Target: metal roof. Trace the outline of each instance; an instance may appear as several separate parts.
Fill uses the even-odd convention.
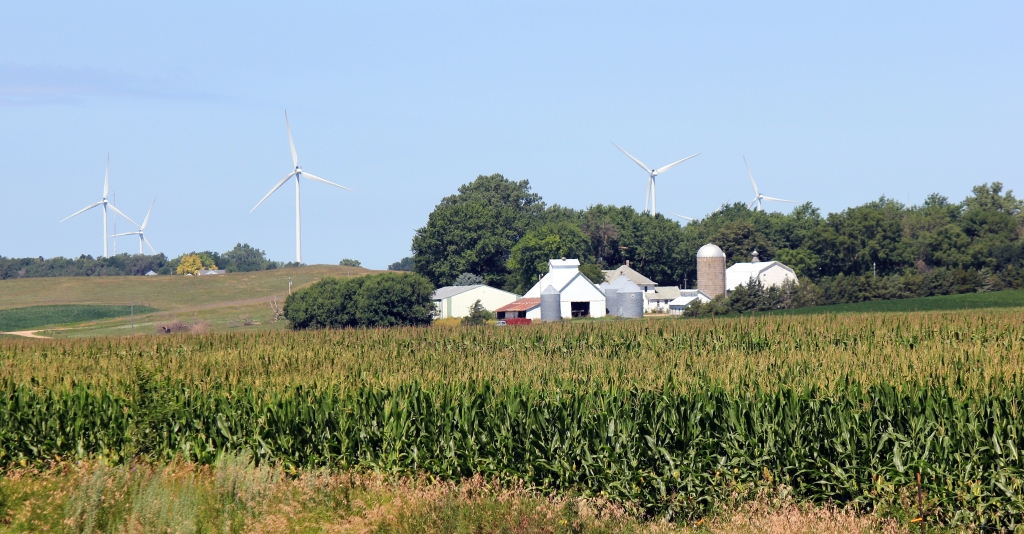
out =
[[[524,311],[528,311],[539,306],[540,304],[540,298],[523,298],[494,310],[496,312]]]
[[[441,300],[481,287],[488,287],[484,284],[474,284],[476,285],[462,286],[448,286],[437,289],[432,296],[432,300]]]
[[[709,243],[700,248],[697,253],[697,258],[709,258],[716,257],[725,258],[726,256],[722,249],[716,245]]]
[[[679,297],[681,294],[681,289],[677,286],[659,286],[655,288],[655,294],[647,296],[649,299],[662,300],[672,300]]]
[[[618,268],[613,270],[606,270],[602,271],[607,282],[612,282],[620,275],[624,275],[632,282],[640,286],[656,286],[656,283],[628,266],[623,265]]]

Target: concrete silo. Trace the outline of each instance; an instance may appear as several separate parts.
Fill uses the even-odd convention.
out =
[[[711,299],[726,292],[726,255],[718,246],[709,243],[701,247],[697,253],[697,288]]]
[[[643,316],[644,304],[644,299],[643,290],[636,284],[628,280],[617,292],[618,315],[625,318],[639,318]]]
[[[562,319],[561,314],[561,295],[553,286],[549,285],[541,294],[540,301],[541,321],[546,322],[559,321]]]

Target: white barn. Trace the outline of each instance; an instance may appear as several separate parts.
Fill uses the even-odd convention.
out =
[[[552,286],[559,291],[561,298],[561,314],[562,318],[579,317],[604,317],[606,309],[606,302],[604,293],[584,275],[579,272],[580,263],[578,259],[563,259],[549,259],[549,271],[525,294],[524,298],[540,298],[542,289]],[[528,312],[526,317],[532,319],[541,317],[538,305],[535,318]]]
[[[790,280],[797,284],[799,283],[795,270],[777,261],[761,262],[758,257],[758,253],[754,250],[752,262],[746,263],[736,263],[726,269],[726,289],[729,293],[737,287],[748,283],[755,278],[760,280],[762,285],[766,288],[782,285],[785,281]]]
[[[671,315],[681,315],[685,309],[695,302],[706,303],[711,301],[711,298],[701,291],[695,289],[679,290],[680,295],[668,303],[668,313]]]
[[[469,315],[469,309],[478,299],[486,310],[492,311],[513,302],[518,298],[515,294],[482,284],[465,286],[448,286],[437,289],[432,296],[438,318],[461,318]]]

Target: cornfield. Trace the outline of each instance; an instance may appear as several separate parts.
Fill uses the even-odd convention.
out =
[[[137,457],[213,462],[219,452],[249,452],[257,460],[296,469],[326,467],[457,479],[477,474],[524,483],[546,491],[600,496],[634,505],[649,515],[689,520],[710,513],[718,502],[783,487],[797,498],[874,510],[914,507],[919,474],[928,522],[1011,530],[1024,519],[1021,410],[1024,397],[1024,313],[1011,311],[583,323],[533,328],[407,329],[235,334],[50,341],[10,340],[1,341],[0,464],[24,464],[101,456],[116,461]]]

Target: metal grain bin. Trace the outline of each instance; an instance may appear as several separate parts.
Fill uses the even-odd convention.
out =
[[[644,298],[643,291],[638,285],[628,280],[621,288],[617,290],[617,302],[619,310],[619,316],[626,318],[639,318],[643,316],[644,304]]]
[[[541,320],[544,322],[559,321],[562,319],[561,314],[561,300],[560,293],[553,286],[549,285],[541,294],[541,301],[540,306],[541,310]]]
[[[633,283],[624,275],[618,275],[608,286],[605,291],[607,314],[616,316],[620,316],[618,290],[628,283]]]

